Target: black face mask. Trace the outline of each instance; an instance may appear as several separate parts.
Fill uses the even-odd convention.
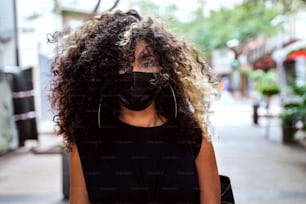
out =
[[[149,106],[154,100],[156,96],[161,92],[162,86],[158,77],[158,73],[133,72],[121,74],[118,77],[115,82],[117,87],[119,91],[118,97],[119,103],[123,105],[130,110],[139,111],[143,110]]]

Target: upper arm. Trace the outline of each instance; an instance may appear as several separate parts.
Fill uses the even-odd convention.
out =
[[[195,161],[196,163],[198,175],[200,190],[200,197],[201,203],[210,204],[218,204],[220,203],[221,195],[220,183],[218,171],[216,162],[215,155],[212,143],[210,142],[205,138],[203,138],[202,141],[200,150],[198,155]]]
[[[85,179],[84,179],[82,167],[78,151],[76,144],[72,145],[72,150],[70,154],[70,204],[85,204],[89,203],[88,196],[86,188]]]

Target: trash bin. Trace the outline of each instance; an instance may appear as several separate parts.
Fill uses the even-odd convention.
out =
[[[38,139],[38,133],[36,121],[35,104],[34,100],[33,79],[33,68],[29,68],[22,70],[18,71],[13,74],[13,98],[15,118],[17,127],[19,134],[19,146],[23,146],[26,139]]]

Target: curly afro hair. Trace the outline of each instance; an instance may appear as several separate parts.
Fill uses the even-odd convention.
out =
[[[153,51],[159,62],[161,73],[169,75],[169,82],[173,88],[177,100],[178,112],[175,120],[178,125],[182,127],[192,135],[199,135],[210,139],[211,135],[209,129],[209,108],[212,98],[218,95],[217,81],[211,69],[201,57],[197,50],[183,41],[173,36],[170,32],[166,31],[162,25],[155,22],[150,18],[144,20],[134,9],[127,12],[118,11],[104,13],[90,20],[70,34],[56,33],[52,36],[52,41],[56,43],[55,56],[52,63],[51,70],[53,77],[50,98],[52,106],[56,111],[54,119],[58,127],[58,133],[64,136],[66,146],[69,150],[77,137],[86,137],[92,128],[97,127],[97,114],[100,98],[104,95],[101,111],[101,118],[102,124],[110,124],[118,112],[119,106],[116,97],[112,97],[112,85],[113,77],[117,75],[121,69],[129,68],[134,60],[134,52],[136,44],[139,40],[144,40]],[[162,97],[163,93],[156,100],[157,109],[165,117],[169,119],[173,116],[174,109],[167,97]],[[167,95],[167,90],[164,90],[164,95]]]

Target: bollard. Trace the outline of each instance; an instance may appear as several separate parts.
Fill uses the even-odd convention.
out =
[[[259,114],[258,113],[259,103],[257,102],[256,101],[253,105],[253,123],[256,125],[258,125]]]
[[[68,200],[69,199],[70,185],[70,178],[69,171],[70,173],[69,162],[69,158],[70,158],[68,153],[63,150],[62,153],[62,173],[63,171],[62,178],[62,182],[63,198],[64,200]]]

